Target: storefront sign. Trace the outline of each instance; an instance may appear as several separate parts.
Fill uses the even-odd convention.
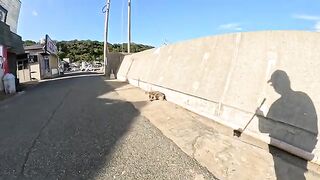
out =
[[[53,54],[57,54],[57,48],[55,44],[50,38],[47,34],[46,36],[45,41],[45,51],[50,53]]]
[[[8,11],[0,5],[0,21],[1,21],[6,23],[7,13]]]

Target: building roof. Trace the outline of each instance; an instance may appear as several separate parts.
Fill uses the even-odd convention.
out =
[[[43,50],[44,46],[45,45],[39,44],[33,44],[35,45],[25,46],[24,45],[24,50]]]

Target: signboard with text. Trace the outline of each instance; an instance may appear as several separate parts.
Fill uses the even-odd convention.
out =
[[[45,51],[51,54],[57,54],[58,50],[57,52],[57,47],[55,43],[52,41],[48,35],[46,35],[45,42]]]

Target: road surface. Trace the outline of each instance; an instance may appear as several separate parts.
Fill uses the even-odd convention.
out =
[[[62,79],[43,82],[29,90],[24,94],[0,102],[0,179],[214,179],[213,175],[184,153],[171,141],[167,138],[145,118],[141,116],[134,106],[120,97],[114,92],[112,87],[105,82],[103,77],[94,74],[85,76],[72,76]],[[146,102],[141,102],[142,107]]]

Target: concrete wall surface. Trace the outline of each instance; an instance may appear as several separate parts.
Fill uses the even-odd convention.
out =
[[[132,84],[147,90],[158,90],[164,92],[168,100],[234,129],[243,128],[250,119],[254,117],[245,132],[247,134],[288,151],[320,165],[319,121],[318,113],[320,113],[320,98],[318,94],[320,87],[320,33],[314,32],[292,31],[263,31],[261,32],[253,32],[229,34],[202,38],[183,42],[145,51],[131,55],[125,57],[118,72],[118,80],[127,80]],[[260,116],[253,116],[257,112]]]
[[[21,4],[20,0],[0,0],[0,5],[8,11],[7,16],[6,25],[7,23],[10,27],[10,30],[15,33],[17,33],[17,28],[19,16],[20,12]]]

